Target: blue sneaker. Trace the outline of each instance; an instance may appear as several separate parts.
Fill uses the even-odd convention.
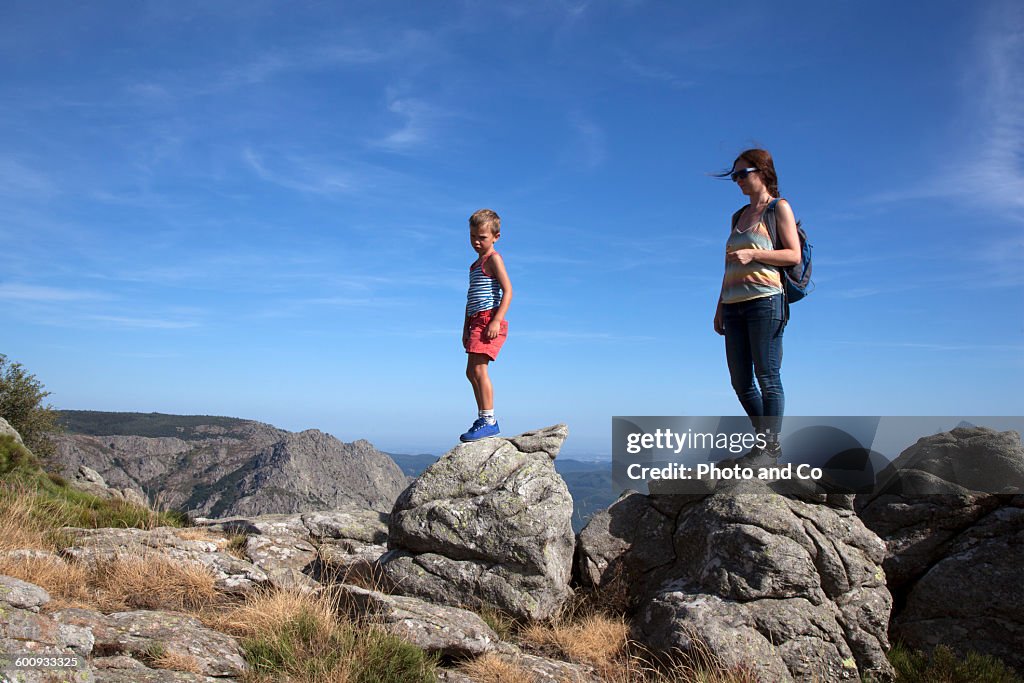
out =
[[[500,435],[500,429],[496,421],[493,423],[489,423],[483,418],[478,418],[473,424],[468,431],[460,436],[461,442],[471,442],[491,437]]]

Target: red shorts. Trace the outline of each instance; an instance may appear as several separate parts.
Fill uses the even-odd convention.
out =
[[[466,322],[463,338],[463,344],[467,353],[477,353],[486,355],[492,360],[496,360],[497,356],[507,337],[508,327],[508,321],[503,319],[500,324],[499,335],[493,339],[488,339],[486,331],[493,315],[494,309],[489,309],[472,315]]]

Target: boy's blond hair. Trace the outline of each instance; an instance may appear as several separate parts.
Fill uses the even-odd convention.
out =
[[[469,221],[470,228],[473,229],[484,226],[488,227],[493,235],[500,235],[501,229],[501,220],[497,213],[489,209],[480,209],[470,216]]]

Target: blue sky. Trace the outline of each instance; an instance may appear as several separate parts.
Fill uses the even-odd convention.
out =
[[[508,344],[492,370],[499,418],[506,434],[566,421],[572,430],[566,454],[609,453],[611,415],[718,415],[740,411],[728,381],[722,342],[711,330],[729,216],[744,200],[733,183],[708,178],[748,146],[762,144],[775,154],[781,189],[812,236],[817,291],[793,308],[782,369],[790,415],[1024,415],[1024,267],[1024,9],[1012,2],[932,2],[924,13],[914,3],[396,2],[257,2],[5,2],[0,12],[0,291],[0,351],[38,375],[58,408],[214,414],[259,419],[287,429],[321,428],[347,441],[364,437],[392,451],[443,452],[476,415],[459,338],[471,252],[466,219],[476,208],[491,207],[503,216],[502,252],[515,288]]]

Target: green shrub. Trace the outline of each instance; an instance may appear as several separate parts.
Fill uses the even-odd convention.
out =
[[[972,652],[962,659],[958,658],[951,649],[945,646],[939,646],[929,655],[898,643],[888,652],[888,657],[896,672],[896,683],[1022,683],[1022,679],[1003,663],[994,657]]]
[[[357,627],[351,622],[334,619],[327,622],[324,616],[303,608],[298,614],[283,622],[263,629],[258,635],[243,638],[241,642],[245,657],[252,670],[245,680],[254,681],[292,680],[298,683],[317,683],[331,681],[350,681],[354,683],[432,683],[435,679],[434,673],[435,661],[420,649],[372,626]]]
[[[51,393],[44,390],[41,383],[19,363],[9,361],[6,355],[0,353],[0,416],[19,432],[25,444],[32,452],[41,457],[49,457],[56,450],[48,435],[61,431],[57,421],[57,412],[50,406],[43,406],[43,400]]]
[[[285,675],[305,681],[326,680],[332,673],[345,666],[345,655],[351,652],[355,634],[352,629],[340,627],[324,631],[316,617],[308,612],[301,612],[297,617],[266,633],[242,640],[242,646],[247,660],[256,674],[276,677]]]
[[[358,683],[433,683],[436,679],[434,673],[436,660],[428,655],[421,649],[394,636],[377,629],[370,629],[362,633],[362,641],[359,645],[359,654],[354,663],[354,680]]]

